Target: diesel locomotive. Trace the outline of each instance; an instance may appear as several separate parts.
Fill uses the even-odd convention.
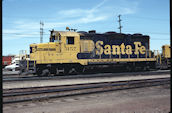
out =
[[[100,33],[96,33],[96,31],[92,30],[88,32],[82,31],[77,32],[71,31],[59,31],[51,30],[50,33],[49,43],[30,44],[30,60],[24,60],[20,61],[21,72],[25,72],[28,71],[36,74],[42,76],[53,74],[54,75],[61,74],[80,73],[85,71],[88,69],[102,69],[106,68],[110,70],[124,69],[130,71],[140,69],[146,70],[151,69],[155,69],[158,64],[163,64],[168,67],[166,64],[169,63],[170,54],[168,48],[171,48],[168,46],[164,46],[164,50],[168,50],[162,54],[166,57],[162,57],[158,52],[150,50],[150,41],[149,43],[150,38],[148,35],[136,34],[127,34],[112,32]],[[166,61],[162,62],[162,59],[166,59]]]

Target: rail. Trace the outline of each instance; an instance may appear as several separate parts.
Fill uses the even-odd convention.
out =
[[[120,72],[116,73],[106,73],[90,74],[82,74],[73,76],[73,75],[57,76],[51,76],[47,77],[49,76],[42,77],[31,75],[22,76],[16,75],[18,76],[10,75],[3,75],[3,80],[4,84],[6,82],[23,81],[31,81],[46,80],[54,80],[67,79],[71,79],[86,78],[96,78],[111,77],[132,76],[148,75],[155,75],[170,74],[170,70],[158,70],[154,71],[150,71],[144,72],[146,71],[140,72],[124,72],[120,73],[122,72],[118,73]]]
[[[17,103],[21,102],[32,101],[43,100],[47,99],[64,97],[71,96],[81,95],[94,93],[98,93],[112,91],[120,90],[137,88],[155,86],[169,84],[170,84],[170,77],[166,78],[151,79],[137,80],[119,81],[114,82],[110,82],[92,83],[81,84],[69,85],[56,86],[38,87],[34,87],[18,89],[13,89],[3,90],[3,104]]]

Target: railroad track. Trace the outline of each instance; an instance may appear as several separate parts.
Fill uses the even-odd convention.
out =
[[[136,72],[132,72],[116,73],[106,73],[92,74],[88,74],[76,75],[72,75],[56,76],[49,76],[45,77],[33,76],[30,75],[28,76],[10,77],[3,77],[3,82],[21,81],[30,81],[45,80],[51,80],[66,79],[71,79],[88,78],[103,77],[107,77],[122,76],[129,76],[133,75],[131,76],[144,75],[157,75],[166,74],[170,74],[170,70],[160,70],[156,71],[152,71]]]
[[[111,91],[128,89],[139,88],[143,87],[156,86],[161,85],[170,84],[170,77],[168,77],[166,78],[147,79],[139,80],[133,80],[123,81],[109,82],[93,83],[79,84],[69,85],[55,86],[37,87],[20,88],[10,89],[3,89],[3,104],[17,103],[21,102],[34,101],[43,100],[47,99],[64,97],[71,96],[82,95],[87,94],[104,92]]]

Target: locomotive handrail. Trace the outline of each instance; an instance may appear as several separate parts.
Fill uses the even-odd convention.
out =
[[[159,51],[161,50],[154,50],[154,58],[156,58],[156,62],[160,64],[162,64],[162,55],[161,57],[162,53],[161,55]]]

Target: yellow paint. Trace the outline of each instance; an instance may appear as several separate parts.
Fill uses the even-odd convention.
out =
[[[126,54],[131,55],[132,53],[132,46],[131,45],[127,45],[126,48]]]
[[[103,41],[97,41],[96,44],[96,54],[99,55],[103,54],[103,47],[100,45],[103,45]]]
[[[143,46],[140,47],[140,52],[141,54],[145,54],[146,48]]]
[[[106,55],[110,55],[111,53],[111,46],[109,45],[105,45],[104,48],[104,54]]]
[[[141,42],[134,42],[135,47],[135,51],[134,54],[139,54],[140,51],[141,54],[145,54],[145,52],[146,48],[143,46],[141,46]]]
[[[132,52],[132,46],[130,45],[125,46],[123,42],[120,46],[118,45],[112,45],[112,53],[111,50],[111,46],[109,45],[105,45],[103,48],[103,43],[104,45],[103,41],[97,41],[96,44],[96,54],[99,55],[104,53],[105,55],[109,55],[113,54],[114,55],[118,55],[123,54],[121,55],[128,54],[126,55],[130,54],[131,56]],[[139,53],[141,54],[145,54],[146,48],[140,44],[142,43],[140,42],[134,42],[135,47],[135,51],[134,54],[138,55]]]
[[[134,42],[135,48],[135,50],[134,54],[139,54],[139,46],[141,46],[141,43],[139,42]]]
[[[121,47],[121,54],[124,55],[125,53],[125,46],[123,42],[120,47]]]
[[[95,47],[94,42],[91,40],[80,40],[80,50],[81,48],[80,52],[83,53],[89,53],[93,51]]]
[[[165,58],[171,58],[171,49],[169,45],[165,45],[163,46],[162,47],[162,56]]]
[[[113,50],[112,53],[114,55],[119,55],[120,53],[120,47],[117,45],[112,45]]]

